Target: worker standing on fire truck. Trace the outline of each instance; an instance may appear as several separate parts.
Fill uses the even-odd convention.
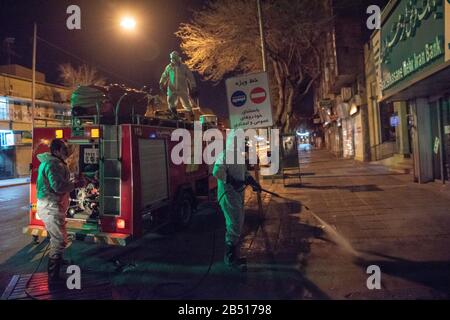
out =
[[[50,238],[48,268],[49,282],[54,282],[59,280],[59,272],[63,259],[63,255],[67,242],[67,237],[65,223],[66,212],[69,204],[69,193],[73,190],[84,185],[84,180],[70,181],[70,173],[67,165],[65,161],[69,155],[69,150],[67,145],[63,140],[55,139],[51,142],[50,149],[51,153],[43,153],[36,156],[41,163],[38,171],[37,186],[37,213],[44,223]]]
[[[189,69],[182,61],[177,51],[173,51],[170,55],[170,64],[167,65],[160,79],[160,88],[162,92],[167,86],[167,100],[170,111],[175,118],[177,116],[176,107],[179,100],[181,101],[183,108],[189,112],[191,118],[193,119],[192,104],[190,96],[194,99],[198,98],[198,93],[195,79],[192,72]]]
[[[217,159],[213,170],[213,174],[218,180],[218,200],[224,215],[226,224],[225,243],[225,252],[224,261],[226,265],[233,268],[238,267],[245,267],[245,259],[240,258],[240,239],[243,228],[245,215],[244,210],[244,190],[247,185],[251,185],[254,191],[260,191],[261,187],[249,173],[245,162],[241,164],[237,162],[237,152],[245,154],[245,145],[240,146],[237,142],[235,129],[231,129],[228,133],[226,140],[226,146],[224,151]],[[233,159],[233,163],[227,163],[227,159]]]

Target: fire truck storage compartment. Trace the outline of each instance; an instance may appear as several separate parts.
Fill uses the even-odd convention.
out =
[[[91,143],[85,140],[67,140],[71,150],[71,155],[67,160],[68,167],[75,175],[82,174],[87,182],[84,187],[76,189],[70,193],[70,201],[67,214],[67,218],[78,220],[90,221],[91,223],[97,220],[99,216],[99,147],[97,143]]]
[[[141,171],[140,169],[141,191],[141,209],[150,208],[159,203],[166,201],[169,197],[168,174],[167,149],[166,141],[162,139],[139,139],[139,156]]]

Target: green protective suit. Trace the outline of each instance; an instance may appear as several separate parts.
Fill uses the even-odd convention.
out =
[[[54,259],[61,258],[67,243],[66,223],[65,218],[69,203],[69,193],[74,189],[74,185],[70,180],[70,173],[68,167],[63,161],[49,153],[38,154],[37,158],[41,163],[39,167],[38,176],[36,187],[37,191],[37,213],[44,223],[47,231],[50,236],[49,258]]]
[[[176,62],[174,61],[167,65],[160,79],[160,86],[164,87],[167,86],[167,99],[168,105],[171,110],[176,110],[177,103],[180,101],[184,109],[188,111],[192,111],[192,104],[191,100],[189,96],[189,90],[196,90],[196,82],[193,74],[185,64],[180,61],[182,60],[177,60]]]
[[[235,136],[234,130],[231,130],[227,136],[226,148],[222,154],[216,160],[213,171],[213,176],[217,178],[218,182],[218,190],[217,195],[219,203],[225,218],[226,228],[225,239],[225,243],[234,246],[238,245],[243,228],[245,215],[244,210],[244,184],[237,190],[229,183],[227,183],[227,176],[231,175],[235,180],[244,182],[249,174],[245,164],[236,164],[236,161],[232,164],[226,164],[227,153],[233,153],[231,158],[236,160],[235,154],[238,152],[243,152],[242,146],[233,146],[233,140]]]

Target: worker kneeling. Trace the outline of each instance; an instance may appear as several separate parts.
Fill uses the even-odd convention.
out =
[[[253,190],[259,192],[261,191],[261,187],[250,174],[247,170],[246,163],[238,164],[236,157],[238,152],[245,153],[245,146],[238,146],[235,142],[236,134],[233,128],[227,136],[226,147],[224,151],[217,159],[213,170],[213,174],[218,180],[218,193],[217,195],[219,203],[225,218],[226,227],[225,240],[225,254],[224,261],[227,266],[234,268],[240,268],[244,269],[246,266],[246,260],[240,257],[240,239],[243,228],[245,215],[244,210],[244,191],[247,185],[252,186]],[[227,159],[234,159],[233,163],[227,163]]]
[[[51,153],[43,153],[36,156],[41,163],[39,167],[37,183],[37,213],[44,223],[46,229],[50,238],[48,268],[48,277],[49,283],[54,283],[61,279],[59,276],[61,265],[63,262],[63,255],[67,242],[66,224],[65,220],[66,214],[69,204],[69,194],[73,190],[84,185],[84,180],[70,181],[70,173],[67,165],[65,161],[69,155],[69,150],[64,140],[56,139],[51,142],[50,149]]]

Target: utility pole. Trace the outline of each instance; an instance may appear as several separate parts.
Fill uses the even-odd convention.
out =
[[[37,25],[35,22],[34,24],[33,40],[32,67],[32,133],[33,133],[35,122],[35,106],[36,86],[36,54],[37,34]]]
[[[262,62],[263,66],[263,71],[267,73],[266,56],[265,42],[264,31],[263,20],[262,16],[262,12],[261,7],[260,0],[257,0],[258,19],[259,23],[259,27],[261,43]]]
[[[261,5],[260,0],[256,0],[257,4],[258,18],[260,35],[261,43],[261,47],[262,61],[263,71],[267,73],[266,54],[265,43],[264,30],[262,14]],[[263,207],[262,203],[261,192],[257,192],[257,198],[259,214],[263,217]],[[255,167],[255,179],[259,184],[260,182],[260,175],[259,158],[258,156],[258,161]],[[266,128],[265,128],[257,130],[266,130]],[[267,132],[269,131],[268,129]]]

